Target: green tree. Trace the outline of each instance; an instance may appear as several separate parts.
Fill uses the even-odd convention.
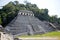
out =
[[[15,11],[15,5],[14,7],[13,2],[9,2],[8,4],[3,7],[3,10],[7,13],[13,11]]]
[[[2,24],[2,20],[0,15],[0,26]]]
[[[53,15],[55,16],[50,17],[50,22],[55,23],[57,23],[58,20],[57,15]]]

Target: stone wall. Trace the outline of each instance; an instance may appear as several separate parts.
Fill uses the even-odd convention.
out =
[[[0,32],[1,36],[0,38],[2,38],[0,40],[14,40],[12,35],[2,32]]]

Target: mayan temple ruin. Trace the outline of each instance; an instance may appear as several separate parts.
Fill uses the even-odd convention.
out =
[[[19,35],[28,35],[41,34],[53,31],[56,29],[51,26],[51,24],[50,26],[48,22],[44,22],[39,20],[39,19],[35,17],[32,11],[24,10],[20,10],[17,16],[6,26],[5,30],[8,30],[11,34],[16,36]]]
[[[60,6],[59,4],[60,2],[59,0],[0,0],[0,40],[60,40],[60,8],[59,10]]]
[[[33,12],[31,11],[25,10],[21,10],[17,13],[19,14],[8,24],[5,28],[2,28],[1,24],[0,27],[0,32],[1,30],[0,35],[0,40],[18,40],[14,38],[16,38],[16,36],[26,35],[29,35],[42,34],[49,32],[55,31],[56,29],[56,28],[52,26],[55,26],[50,23],[45,21],[42,21],[35,17]]]

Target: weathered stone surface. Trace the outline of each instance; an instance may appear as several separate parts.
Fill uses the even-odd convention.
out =
[[[0,32],[0,40],[14,40],[13,35],[3,32]]]
[[[46,23],[41,21],[37,18],[33,16],[34,15],[32,11],[28,11],[22,10],[23,11],[19,11],[18,15],[14,18],[16,19],[11,20],[13,21],[11,22],[7,25],[5,29],[9,31],[11,34],[16,35],[24,33],[26,34],[27,32],[27,36],[29,34],[33,35],[34,34],[41,34],[45,33],[56,30],[50,26],[48,25],[50,24],[46,24]],[[27,13],[29,15],[22,15],[22,13]],[[32,15],[30,15],[31,13]]]

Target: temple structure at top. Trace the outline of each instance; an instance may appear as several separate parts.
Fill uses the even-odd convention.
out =
[[[18,14],[22,15],[33,16],[34,16],[33,12],[31,11],[24,10],[20,10]]]

